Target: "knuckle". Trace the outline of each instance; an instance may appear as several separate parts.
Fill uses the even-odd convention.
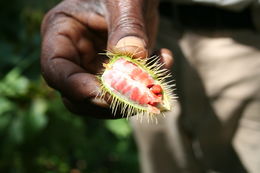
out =
[[[43,18],[41,26],[41,33],[43,36],[48,29],[49,28],[51,28],[51,26],[55,25],[56,21],[57,23],[57,19],[58,19],[62,16],[66,16],[67,12],[67,10],[66,6],[68,6],[68,3],[65,1],[64,1],[60,3],[56,6],[48,11]]]
[[[144,28],[144,25],[142,21],[136,17],[135,16],[125,15],[126,16],[122,16],[121,19],[120,17],[117,23],[117,28],[124,29],[124,28],[127,29],[140,30],[141,32]]]
[[[131,35],[131,34],[135,35],[138,34],[143,35],[145,30],[145,26],[141,19],[140,19],[135,16],[126,15],[122,16],[116,21],[114,27],[112,27],[111,33],[115,33],[118,32],[118,31],[127,33]]]

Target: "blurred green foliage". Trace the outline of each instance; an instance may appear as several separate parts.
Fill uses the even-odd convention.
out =
[[[126,172],[138,172],[137,153],[130,128],[126,120],[99,120],[72,115],[65,109],[60,100],[58,94],[46,86],[40,75],[39,59],[40,49],[40,24],[43,17],[47,10],[57,4],[58,0],[11,0],[7,1],[0,1],[0,112],[0,172],[11,173],[66,173],[71,171],[71,169],[77,169],[89,173],[103,173],[110,172],[117,173]]]

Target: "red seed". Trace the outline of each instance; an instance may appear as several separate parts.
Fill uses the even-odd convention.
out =
[[[158,97],[162,97],[162,94],[157,94]]]
[[[127,84],[122,90],[122,93],[125,94],[132,90],[132,86]]]
[[[143,94],[139,99],[139,103],[142,104],[147,104],[149,100],[149,99],[147,94]]]
[[[142,70],[138,68],[135,68],[130,75],[132,78],[133,78],[143,72],[142,71]]]
[[[131,94],[130,98],[134,101],[138,101],[139,96],[140,98],[140,93],[138,88],[136,87],[134,87]]]
[[[153,78],[146,72],[141,69],[139,67],[124,59],[120,59],[113,64],[112,64],[110,68],[103,75],[105,82],[117,91],[122,94],[129,99],[142,105],[148,104],[150,106],[156,106],[160,103],[162,102],[162,88],[159,84],[154,84],[155,82]]]
[[[149,105],[153,106],[157,106],[158,102],[148,102]]]
[[[159,85],[154,85],[150,88],[151,92],[152,92],[157,95],[162,93],[162,91],[163,91],[161,86]]]
[[[127,80],[125,78],[123,78],[121,80],[117,81],[116,87],[118,88],[118,90],[121,90],[122,91],[127,84]],[[120,79],[120,78],[119,78]]]
[[[146,86],[148,87],[146,88],[150,88],[149,89],[154,86],[154,84],[150,84]]]

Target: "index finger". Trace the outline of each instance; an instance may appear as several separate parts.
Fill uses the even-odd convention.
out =
[[[62,17],[57,22],[57,26],[54,26],[46,31],[43,39],[42,44],[41,63],[42,73],[48,84],[52,87],[58,90],[68,97],[74,100],[79,100],[87,98],[95,97],[99,92],[99,83],[95,75],[86,72],[86,70],[80,66],[80,59],[78,51],[75,45],[75,39],[71,37],[77,37],[77,35],[73,35],[73,31],[71,28],[69,32],[63,32],[70,26],[75,26],[76,23],[68,17]]]

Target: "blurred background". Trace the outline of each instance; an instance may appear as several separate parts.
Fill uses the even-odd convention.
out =
[[[60,1],[58,0],[4,0],[0,2],[0,172],[11,173],[66,173],[74,169],[84,172],[99,173],[111,172],[115,173],[120,172],[138,172],[139,168],[137,154],[137,150],[127,120],[99,120],[83,117],[76,116],[69,113],[62,104],[58,94],[51,89],[47,87],[40,74],[39,58],[40,50],[40,26],[42,18],[47,11]]]

